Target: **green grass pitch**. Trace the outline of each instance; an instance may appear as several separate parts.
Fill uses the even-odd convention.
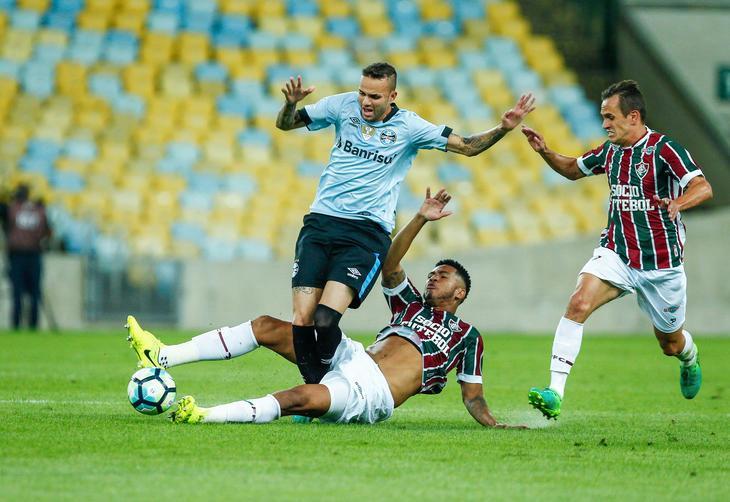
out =
[[[729,371],[730,338],[696,338],[700,346],[705,385],[696,399],[687,402],[679,393],[677,360],[664,357],[650,334],[630,337],[586,336],[578,363],[570,377],[561,419],[548,423],[526,403],[529,386],[547,384],[551,336],[485,335],[485,397],[499,419],[531,426],[529,431],[488,430],[477,425],[463,407],[454,374],[443,395],[412,397],[388,422],[372,426],[355,425],[295,424],[288,417],[269,425],[173,425],[164,418],[138,415],[127,402],[126,387],[136,361],[121,330],[101,333],[25,334],[0,333],[0,500],[76,499],[285,500],[375,500],[390,499],[425,500],[604,499],[625,500],[730,500],[730,383]],[[171,369],[181,395],[193,394],[203,406],[250,398],[299,383],[297,368],[263,349],[231,361],[198,363]],[[183,341],[190,335],[163,331],[161,338],[168,343]]]

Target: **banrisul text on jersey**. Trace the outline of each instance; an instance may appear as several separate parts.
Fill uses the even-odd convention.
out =
[[[646,134],[630,147],[621,147],[608,141],[578,158],[578,166],[585,175],[607,174],[610,190],[607,225],[601,236],[600,245],[616,252],[626,264],[633,268],[648,270],[671,268],[682,265],[685,240],[685,228],[680,215],[672,222],[666,210],[659,207],[653,200],[654,195],[664,198],[677,198],[692,178],[703,174],[686,149],[668,137],[647,128]]]

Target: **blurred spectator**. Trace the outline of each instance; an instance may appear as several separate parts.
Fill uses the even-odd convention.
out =
[[[16,330],[20,327],[23,296],[27,294],[31,297],[29,327],[33,330],[37,329],[39,304],[41,300],[42,250],[46,240],[51,234],[44,205],[41,201],[31,201],[29,197],[29,187],[21,183],[10,201],[0,206],[0,215],[6,238],[8,261],[8,274],[11,282],[13,298],[12,325]]]

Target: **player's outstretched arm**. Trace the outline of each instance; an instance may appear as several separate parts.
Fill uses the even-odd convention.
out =
[[[448,136],[447,143],[447,151],[457,153],[468,156],[474,156],[479,154],[486,150],[496,143],[519,124],[525,116],[535,109],[535,99],[533,95],[528,93],[522,95],[514,107],[504,113],[499,125],[487,131],[466,137],[463,137],[453,133]]]
[[[405,278],[405,273],[400,263],[415,238],[427,222],[438,220],[452,214],[452,212],[443,210],[452,197],[442,187],[432,198],[430,188],[427,188],[425,200],[419,210],[409,223],[400,230],[394,238],[384,262],[382,270],[382,285],[387,288],[393,288],[402,282]]]
[[[285,83],[281,90],[285,97],[285,102],[277,117],[276,124],[277,128],[284,130],[289,130],[303,127],[305,124],[300,115],[296,109],[296,104],[314,91],[316,87],[312,86],[305,89],[302,85],[302,78],[299,76],[295,79],[291,76],[289,81]]]
[[[474,383],[460,382],[462,391],[462,399],[466,408],[474,419],[482,425],[489,427],[505,429],[527,429],[526,425],[509,425],[500,423],[492,416],[488,406],[484,398],[482,384],[478,383]]]
[[[670,219],[674,221],[678,213],[682,210],[689,209],[698,205],[712,198],[713,194],[711,184],[702,176],[698,176],[689,181],[683,194],[676,199],[664,198],[654,195],[653,200],[659,204],[661,208],[666,209],[669,213]]]
[[[576,158],[565,156],[549,149],[542,135],[533,129],[523,125],[521,129],[531,147],[538,153],[539,153],[546,162],[554,171],[571,180],[576,180],[585,176],[579,167]]]

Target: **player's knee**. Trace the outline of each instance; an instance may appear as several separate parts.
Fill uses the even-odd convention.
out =
[[[588,297],[580,291],[575,291],[571,297],[566,312],[566,317],[580,323],[584,322],[590,314],[592,310],[592,304]]]
[[[317,330],[329,330],[337,327],[342,316],[339,312],[327,306],[319,304],[317,307],[314,314],[314,325]]]
[[[291,334],[291,329],[290,324],[270,316],[266,315],[262,315],[251,321],[251,325],[254,336],[259,344],[267,345],[267,344],[275,342],[285,334]]]
[[[660,339],[659,342],[661,348],[663,352],[666,356],[676,356],[681,353],[683,348],[683,344],[678,341],[672,340],[664,340]]]

